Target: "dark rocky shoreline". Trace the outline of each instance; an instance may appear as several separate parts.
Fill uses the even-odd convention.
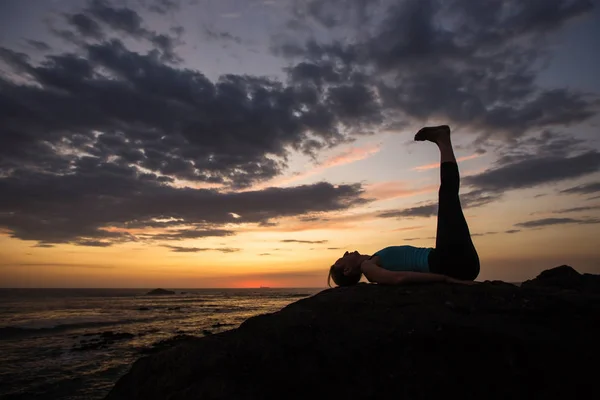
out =
[[[250,318],[236,329],[200,338],[189,338],[176,346],[140,359],[134,363],[130,371],[117,382],[106,399],[303,399],[310,398],[379,399],[474,398],[481,399],[531,398],[548,399],[597,398],[596,367],[600,354],[600,276],[578,273],[570,267],[564,266],[547,271],[520,286],[494,281],[469,286],[454,284],[435,284],[404,286],[387,286],[362,284],[352,287],[329,289],[289,305],[278,312]]]

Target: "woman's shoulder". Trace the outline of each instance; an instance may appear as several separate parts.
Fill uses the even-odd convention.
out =
[[[368,260],[369,261],[370,261],[377,265],[377,266],[381,266],[380,258],[376,253],[370,256]]]

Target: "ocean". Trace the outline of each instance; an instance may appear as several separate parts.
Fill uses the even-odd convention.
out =
[[[255,315],[277,311],[290,303],[318,292],[323,289],[262,289],[173,289],[176,295],[158,296],[147,296],[148,289],[0,289],[0,399],[66,399],[70,400],[101,399],[108,393],[116,381],[127,372],[131,364],[139,357],[165,347],[186,335],[201,337],[237,327],[245,320]]]

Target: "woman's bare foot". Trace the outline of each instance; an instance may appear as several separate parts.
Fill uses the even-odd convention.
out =
[[[427,140],[437,144],[450,141],[450,129],[448,125],[439,125],[441,126],[427,127],[422,128],[418,131],[414,138],[415,141],[423,141]]]

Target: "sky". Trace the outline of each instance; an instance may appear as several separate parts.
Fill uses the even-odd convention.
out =
[[[524,281],[547,269],[567,263],[582,273],[600,273],[600,82],[599,71],[600,3],[592,0],[154,0],[3,0],[0,4],[0,287],[324,287],[329,266],[347,250],[370,254],[391,244],[434,248],[439,180],[439,152],[433,143],[413,141],[417,129],[428,125],[449,124],[461,175],[461,202],[482,265],[478,280]]]

